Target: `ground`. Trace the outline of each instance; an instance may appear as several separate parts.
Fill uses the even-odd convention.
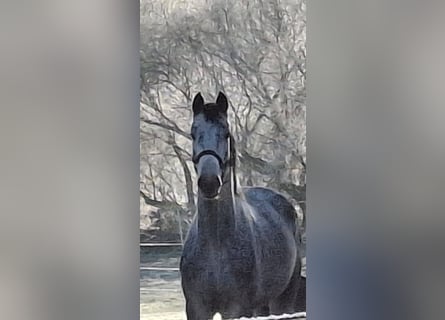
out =
[[[184,298],[181,289],[179,271],[147,271],[141,270],[140,277],[140,286],[141,290],[140,297],[140,320],[147,320],[156,319],[163,320],[181,320],[186,319],[185,316]],[[160,267],[170,267],[177,268],[179,265],[180,247],[176,248],[169,247],[165,248],[147,248],[141,249],[141,266]]]

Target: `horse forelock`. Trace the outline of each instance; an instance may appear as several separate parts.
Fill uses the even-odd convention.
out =
[[[205,116],[206,120],[215,121],[222,121],[227,122],[227,118],[225,114],[220,110],[218,105],[215,103],[207,103],[203,106],[203,110],[200,112]]]

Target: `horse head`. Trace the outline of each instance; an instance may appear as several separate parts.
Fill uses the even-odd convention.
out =
[[[235,153],[233,138],[230,133],[227,114],[228,108],[228,101],[225,95],[220,92],[215,103],[204,103],[204,99],[199,92],[195,97],[192,104],[193,116],[193,121],[191,130],[191,134],[193,141],[193,162],[197,174],[199,191],[204,198],[211,199],[216,199],[220,193],[223,185],[231,180],[230,167],[234,167]]]

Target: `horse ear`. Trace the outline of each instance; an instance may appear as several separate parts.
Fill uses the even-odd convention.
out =
[[[198,92],[195,97],[192,104],[192,109],[194,114],[198,114],[198,113],[202,112],[204,104],[204,101],[202,96],[200,92]]]
[[[228,101],[225,95],[221,92],[219,92],[216,102],[216,103],[218,106],[220,112],[226,113],[228,109]]]

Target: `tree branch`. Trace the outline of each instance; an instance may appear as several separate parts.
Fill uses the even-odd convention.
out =
[[[145,194],[141,189],[140,191],[140,195],[144,200],[146,204],[159,208],[165,209],[169,209],[173,210],[178,209],[183,210],[183,207],[176,203],[171,201],[165,200],[158,200],[152,199]]]
[[[190,140],[191,139],[191,135],[180,129],[179,127],[165,124],[154,121],[147,119],[142,119],[141,117],[141,121],[149,125],[160,127],[167,130],[172,131],[183,136],[184,137]]]
[[[182,149],[173,142],[172,146],[183,168],[186,185],[186,189],[188,201],[188,207],[193,213],[195,210],[195,205],[193,188],[193,184],[191,174],[187,164],[186,160],[184,160],[181,154]]]

